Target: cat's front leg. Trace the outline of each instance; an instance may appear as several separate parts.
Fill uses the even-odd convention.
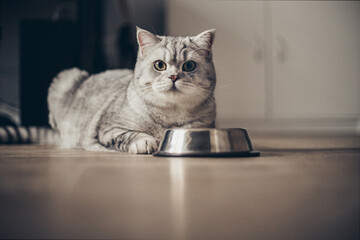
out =
[[[129,145],[128,150],[129,153],[136,154],[150,154],[156,151],[158,151],[157,150],[159,146],[159,141],[155,139],[155,138],[149,135],[144,133],[140,133]]]
[[[156,151],[159,145],[159,141],[153,137],[145,133],[114,128],[110,130],[103,129],[99,131],[99,139],[100,143],[108,148],[114,149],[118,151],[127,152],[134,154],[150,154]]]

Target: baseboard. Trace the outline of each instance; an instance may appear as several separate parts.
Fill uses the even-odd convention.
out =
[[[226,119],[218,118],[217,123],[217,127],[226,128],[245,128],[255,133],[260,132],[266,132],[270,133],[274,132],[283,133],[314,133],[318,134],[322,133],[345,134],[353,134],[360,135],[360,119]]]

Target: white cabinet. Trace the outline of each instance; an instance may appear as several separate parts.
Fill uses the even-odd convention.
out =
[[[273,85],[272,94],[273,98],[272,109],[274,118],[356,118],[360,112],[360,2],[324,1],[317,2],[309,1],[283,1],[270,3],[272,31],[272,44],[273,48],[272,65],[273,72],[272,81]]]
[[[244,122],[244,119],[257,120],[267,123],[282,121],[304,120],[308,122],[324,119],[358,119],[360,111],[360,3],[355,1],[194,1],[171,0],[167,2],[167,28],[170,35],[185,35],[194,34],[210,28],[217,28],[217,33],[214,48],[214,57],[218,81],[216,96],[218,107],[218,121],[223,122]]]

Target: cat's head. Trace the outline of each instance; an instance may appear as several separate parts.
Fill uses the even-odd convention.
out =
[[[213,100],[213,94],[216,82],[215,70],[212,59],[212,45],[214,41],[215,34],[215,30],[209,30],[192,37],[180,37],[158,36],[151,33],[145,30],[137,28],[137,39],[139,46],[138,57],[135,69],[135,75],[134,82],[139,95],[146,101],[158,106],[181,105],[185,107],[190,107],[198,105],[206,100]]]

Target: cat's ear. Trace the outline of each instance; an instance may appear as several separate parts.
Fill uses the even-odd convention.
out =
[[[155,35],[145,30],[138,27],[136,27],[137,31],[137,41],[139,45],[139,52],[141,56],[144,56],[146,53],[148,49],[160,42],[160,39]]]
[[[211,29],[203,32],[197,35],[193,38],[196,43],[202,48],[207,49],[205,50],[211,51],[211,48],[214,42],[215,36],[215,29]]]

